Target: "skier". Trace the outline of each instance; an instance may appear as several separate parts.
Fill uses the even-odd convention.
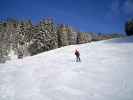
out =
[[[80,54],[78,50],[76,48],[75,52],[76,58],[76,62],[80,62],[81,61],[80,58]]]

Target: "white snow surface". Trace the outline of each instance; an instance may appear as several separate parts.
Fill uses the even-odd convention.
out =
[[[114,39],[108,41],[104,41],[88,43],[79,45],[73,45],[64,47],[46,52],[40,54],[35,56],[29,57],[23,58],[25,59],[15,60],[9,61],[4,64],[0,64],[0,100],[133,100],[133,80],[132,75],[133,77],[133,36],[128,38]],[[75,62],[75,56],[74,54],[75,48],[79,48],[81,55],[81,62]]]

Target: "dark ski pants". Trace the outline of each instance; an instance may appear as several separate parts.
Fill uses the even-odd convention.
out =
[[[76,62],[80,62],[81,61],[80,57],[76,57]]]

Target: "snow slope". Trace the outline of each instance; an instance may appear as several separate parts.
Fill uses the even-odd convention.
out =
[[[128,42],[128,40],[133,40],[133,36],[128,38],[118,39],[113,39],[113,40],[90,43],[79,45],[75,45],[63,47],[58,49],[49,51],[32,57],[28,57],[21,60],[15,60],[8,62],[5,64],[0,64],[0,100],[133,100],[133,77],[132,79],[133,71],[133,41]],[[79,48],[80,50],[82,62],[75,63],[75,57],[74,52],[75,48]],[[117,41],[126,41],[120,43]]]

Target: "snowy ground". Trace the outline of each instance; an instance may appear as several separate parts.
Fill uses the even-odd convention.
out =
[[[133,37],[129,37],[131,38],[119,39],[90,43],[80,45],[70,46],[63,47],[58,49],[43,53],[32,57],[28,57],[21,60],[15,60],[8,62],[5,64],[0,64],[0,100],[133,100],[133,77],[132,79],[133,71]],[[82,62],[75,63],[75,57],[74,52],[75,48],[80,48],[81,58]]]

